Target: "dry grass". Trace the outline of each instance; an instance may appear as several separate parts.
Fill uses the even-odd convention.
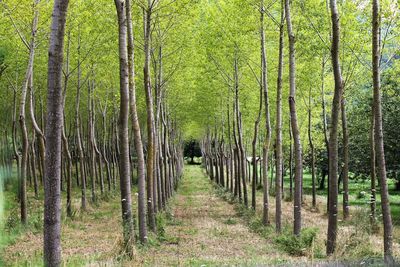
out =
[[[263,236],[251,231],[247,221],[239,215],[235,206],[217,196],[211,184],[198,167],[187,166],[179,191],[171,201],[169,211],[161,217],[165,220],[161,225],[165,231],[162,239],[150,235],[150,244],[143,247],[138,246],[134,260],[128,261],[121,256],[121,221],[119,201],[117,195],[90,208],[84,213],[77,213],[74,220],[63,219],[62,237],[63,257],[66,266],[209,266],[234,265],[247,266],[302,263],[309,265],[317,253],[324,258],[327,223],[325,212],[325,197],[318,197],[318,209],[311,209],[311,196],[305,196],[302,214],[302,227],[315,227],[319,229],[313,249],[302,257],[294,257],[281,250],[275,243],[276,235],[273,230],[275,207],[275,198],[270,198],[270,217],[271,225],[267,236]],[[368,218],[365,210],[352,207],[349,221],[339,223],[338,247],[337,254],[327,260],[346,259],[358,259],[369,256],[381,256],[383,248],[382,229],[374,233],[369,230]],[[36,266],[41,264],[42,252],[42,231],[26,231],[0,254],[6,264],[12,266]],[[282,214],[283,224],[286,231],[292,231],[293,207],[291,202],[282,201]],[[262,194],[258,191],[257,200],[258,205],[256,216],[260,217],[262,210]],[[400,245],[395,241],[394,252],[396,257],[400,257]],[[394,240],[399,240],[400,228],[394,227]],[[79,210],[79,197],[73,203],[76,210]],[[34,206],[40,210],[40,201],[33,201]]]
[[[69,267],[68,259],[72,259],[77,262],[113,258],[118,250],[121,230],[119,226],[121,222],[119,214],[119,209],[116,209],[115,204],[119,204],[116,198],[109,202],[102,202],[99,207],[89,207],[87,211],[83,214],[77,213],[74,220],[68,219],[63,219],[62,234],[62,256]],[[42,256],[43,238],[42,231],[28,231],[16,239],[14,243],[5,248],[3,253],[1,254],[5,263],[14,266],[28,265],[29,266],[35,266],[40,263]],[[79,209],[79,203],[77,199],[74,204],[75,211]]]

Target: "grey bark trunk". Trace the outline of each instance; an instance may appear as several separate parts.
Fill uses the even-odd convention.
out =
[[[344,96],[344,92],[343,92],[341,100],[341,109],[342,125],[343,147],[343,167],[342,171],[343,187],[343,219],[345,220],[349,218],[349,175],[348,177],[349,169],[349,140],[347,122],[346,109],[346,105]]]
[[[64,36],[68,5],[69,0],[55,0],[52,16],[49,51],[48,68],[48,83],[46,133],[46,144],[45,176],[44,185],[45,191],[44,202],[44,266],[61,266],[61,196],[60,192],[61,176],[61,141],[63,122],[63,103],[62,80],[63,49],[64,45]]]
[[[134,142],[137,159],[138,190],[138,208],[139,230],[139,238],[141,243],[146,243],[147,241],[146,207],[145,185],[145,161],[139,121],[136,102],[135,70],[134,65],[134,40],[132,23],[131,6],[131,0],[126,0],[126,10],[128,37],[128,54],[129,76],[129,95],[132,125],[133,127]]]
[[[390,207],[386,173],[386,168],[384,150],[382,116],[380,74],[380,23],[381,19],[380,10],[380,0],[373,0],[372,5],[372,52],[373,74],[373,86],[374,90],[373,99],[374,107],[375,145],[377,172],[380,184],[382,216],[384,229],[384,253],[385,263],[390,266],[394,266],[393,251],[393,228]]]
[[[282,161],[283,163],[282,154],[282,82],[283,68],[284,30],[285,12],[284,7],[284,3],[285,2],[281,1],[281,19],[280,24],[279,47],[279,53],[278,70],[277,85],[276,108],[276,169],[277,171],[276,178],[277,176],[276,187],[280,189],[281,185],[282,169]],[[276,190],[275,220],[276,230],[277,234],[281,232],[281,194],[282,190]],[[264,184],[267,180],[265,178]],[[264,172],[267,173],[267,170]],[[267,161],[268,159],[264,160]]]
[[[289,41],[289,66],[290,88],[289,102],[291,121],[291,126],[293,135],[294,145],[295,171],[294,201],[294,235],[299,236],[301,229],[301,215],[302,193],[302,174],[303,170],[302,161],[302,151],[299,128],[298,125],[296,107],[295,99],[296,85],[296,74],[295,51],[295,37],[293,32],[291,19],[290,8],[289,0],[285,0],[285,9],[287,26]]]
[[[331,120],[331,126],[329,140],[329,193],[328,206],[329,210],[328,219],[327,244],[327,255],[331,255],[335,252],[337,235],[338,189],[338,129],[340,110],[340,100],[342,96],[343,85],[340,65],[339,60],[340,27],[339,22],[339,17],[336,0],[330,0],[330,4],[332,25],[332,45],[331,49],[332,63],[335,85],[334,96],[332,105]]]
[[[126,2],[122,0],[115,0],[115,3],[117,11],[119,31],[119,54],[120,76],[120,110],[118,126],[119,130],[119,146],[120,178],[121,204],[123,230],[124,246],[125,251],[129,256],[133,256],[132,252],[134,239],[134,232],[132,219],[131,196],[131,179],[129,145],[128,125],[129,117],[129,74],[127,32],[126,7]]]
[[[154,208],[154,149],[154,121],[153,102],[153,98],[151,84],[150,66],[151,32],[151,21],[152,7],[151,0],[148,0],[147,7],[145,11],[144,18],[144,31],[145,37],[144,44],[145,60],[143,72],[144,72],[144,88],[146,97],[147,125],[147,136],[148,140],[147,145],[147,160],[146,164],[147,184],[147,200],[148,218],[150,230],[156,231],[156,226]]]

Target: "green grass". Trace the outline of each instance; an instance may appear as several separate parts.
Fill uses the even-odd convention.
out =
[[[370,179],[352,179],[352,175],[350,172],[349,187],[349,193],[350,197],[349,202],[350,206],[358,206],[362,207],[369,208],[370,202]],[[389,191],[391,208],[392,220],[395,225],[400,225],[400,191],[395,191],[395,180],[391,179],[387,179]],[[305,195],[312,195],[312,178],[311,174],[307,168],[303,174],[303,191]],[[290,182],[289,175],[285,175],[284,180],[285,196],[288,197],[289,193]],[[318,181],[316,186],[317,188],[317,196],[327,196],[327,185],[328,181],[326,176],[325,183],[325,190],[318,190]],[[380,206],[380,200],[379,187],[376,183],[377,192],[376,196],[376,200],[377,214],[379,214],[381,209]],[[342,184],[341,182],[339,192],[339,204],[341,207],[342,199]],[[275,181],[273,180],[272,184],[270,184],[270,193],[274,194]],[[365,198],[359,198],[358,196],[361,192],[365,192]],[[259,192],[263,190],[261,185],[258,189]],[[270,171],[268,176],[270,177]],[[268,181],[270,182],[270,178]]]

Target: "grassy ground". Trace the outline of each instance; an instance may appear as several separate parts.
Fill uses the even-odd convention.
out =
[[[271,226],[265,227],[261,225],[262,194],[259,190],[257,194],[258,207],[255,213],[243,208],[241,204],[232,200],[229,194],[219,188],[214,188],[199,166],[187,166],[178,191],[172,199],[168,209],[157,218],[159,227],[157,235],[149,234],[149,244],[145,246],[137,246],[134,261],[129,261],[121,256],[121,223],[119,194],[109,194],[94,205],[90,205],[86,213],[79,213],[79,191],[74,192],[75,197],[73,204],[76,211],[73,219],[63,218],[62,239],[64,266],[203,266],[239,265],[251,266],[263,264],[276,264],[325,260],[324,249],[327,221],[325,213],[325,196],[318,196],[318,210],[313,210],[310,206],[311,198],[306,195],[303,213],[304,240],[295,240],[291,237],[293,210],[291,202],[284,202],[283,207],[284,230],[281,236],[276,235],[273,227],[274,217],[274,198],[271,196]],[[5,204],[6,217],[4,233],[0,238],[0,266],[40,266],[42,261],[42,195],[36,200],[29,191],[29,226],[21,227],[18,222],[18,208],[15,204],[15,196],[5,192]],[[380,257],[382,249],[381,228],[373,232],[369,229],[367,205],[357,198],[355,193],[351,195],[352,203],[361,204],[356,207],[351,207],[352,218],[348,221],[340,223],[340,228],[337,258],[350,260],[371,257]],[[399,241],[400,233],[396,225],[394,235],[396,256],[400,255]],[[309,177],[305,174],[305,187],[309,186]],[[136,210],[136,201],[132,204]]]

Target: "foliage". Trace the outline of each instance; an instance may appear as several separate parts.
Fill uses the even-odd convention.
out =
[[[185,142],[184,147],[184,157],[188,157],[191,159],[190,164],[194,164],[194,157],[201,157],[202,155],[199,142],[196,140],[192,139],[190,140]]]
[[[303,228],[299,237],[295,236],[291,233],[286,233],[282,234],[275,238],[275,242],[285,251],[291,255],[297,256],[301,256],[308,255],[309,251],[313,248],[314,243],[318,230],[317,228]]]

